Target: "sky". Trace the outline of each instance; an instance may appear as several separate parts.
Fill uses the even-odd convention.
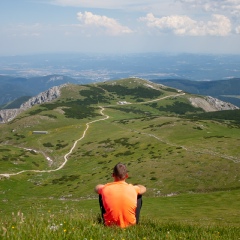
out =
[[[43,53],[83,52],[92,53],[132,53],[153,52],[176,53],[223,54],[240,54],[240,0],[122,0],[0,0],[0,56],[36,54]]]

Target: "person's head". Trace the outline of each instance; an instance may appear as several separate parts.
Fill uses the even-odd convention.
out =
[[[115,180],[115,181],[119,181],[124,180],[127,178],[128,178],[128,176],[127,169],[125,165],[121,163],[118,163],[113,169],[113,176]]]

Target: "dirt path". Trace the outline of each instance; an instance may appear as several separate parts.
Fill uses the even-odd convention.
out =
[[[6,173],[0,174],[0,176],[8,178],[11,176],[13,176],[21,174],[26,172],[45,173],[55,172],[60,170],[65,166],[68,161],[68,156],[72,153],[76,146],[78,142],[82,140],[85,136],[88,129],[91,124],[100,121],[108,120],[109,116],[103,113],[105,107],[99,106],[101,108],[100,112],[103,117],[104,115],[104,118],[91,121],[87,123],[86,124],[86,128],[83,133],[83,134],[79,139],[75,141],[72,147],[69,152],[65,155],[64,156],[64,161],[58,168],[50,170],[23,170],[19,172],[15,173]],[[182,93],[180,94],[172,95],[148,101],[139,103],[128,103],[131,104],[142,104],[157,101],[167,98],[172,97],[181,96],[179,95],[183,95],[186,93]],[[46,159],[49,161],[51,159],[47,157]],[[111,106],[113,106],[112,104]]]
[[[75,148],[78,142],[82,140],[85,136],[88,129],[89,129],[90,125],[96,122],[106,120],[110,117],[102,112],[106,109],[103,108],[105,107],[99,106],[101,110],[100,111],[100,112],[103,117],[103,118],[91,121],[87,123],[86,122],[86,127],[81,137],[75,141],[72,147],[68,153],[64,155],[64,161],[58,168],[50,170],[23,170],[19,172],[15,173],[8,173],[0,174],[0,178],[2,176],[7,178],[27,172],[46,173],[55,172],[60,170],[65,166],[68,161],[68,158],[71,154]],[[236,163],[240,163],[240,160],[234,157],[225,155],[219,155],[218,153],[206,151],[202,151],[198,150],[198,152],[205,153],[225,158],[226,159],[231,160]],[[172,97],[176,97],[186,94],[184,93],[178,93],[180,94],[171,95],[156,99],[144,102],[136,103],[127,103],[130,104],[144,104],[161,100]],[[168,142],[167,142],[152,134],[142,133],[140,134],[143,134],[148,135],[157,139],[160,141],[164,142],[167,144],[172,146],[176,146],[175,144]],[[189,151],[194,151],[182,146],[181,146],[184,150]],[[108,105],[111,106],[117,106],[115,105]]]
[[[82,140],[85,136],[88,129],[91,124],[100,121],[108,120],[109,116],[103,113],[104,109],[103,107],[99,106],[101,108],[100,112],[103,117],[104,115],[104,118],[99,119],[91,121],[87,123],[86,122],[86,127],[81,137],[75,141],[72,147],[68,153],[64,155],[64,161],[58,168],[50,170],[23,170],[19,172],[15,173],[8,173],[0,174],[0,176],[2,176],[8,178],[11,176],[13,176],[21,174],[27,172],[45,173],[55,172],[58,171],[63,168],[66,164],[68,160],[68,156],[72,153],[78,142]]]

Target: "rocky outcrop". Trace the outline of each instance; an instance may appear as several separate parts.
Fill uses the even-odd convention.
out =
[[[35,97],[30,98],[27,102],[23,103],[20,107],[20,109],[26,110],[37,104],[41,104],[43,103],[50,102],[59,97],[61,93],[60,90],[64,85],[60,85],[62,86],[57,86],[53,87],[48,90],[44,92],[39,94]]]
[[[6,123],[11,121],[12,120],[24,110],[18,109],[3,109],[5,110],[0,110],[0,123]]]
[[[212,96],[208,96],[204,98],[209,102],[210,105],[215,106],[215,109],[216,107],[217,111],[228,110],[233,110],[238,109],[240,108],[228,102],[225,102],[220,100],[216,98],[210,97]]]
[[[5,123],[9,122],[14,119],[17,115],[26,110],[34,106],[34,105],[41,104],[48,102],[50,102],[59,97],[61,93],[61,91],[60,91],[62,87],[66,86],[66,84],[58,86],[55,86],[46,91],[41,93],[36,96],[31,98],[26,102],[21,105],[19,109],[10,109],[0,110],[0,123]]]
[[[193,106],[202,108],[204,111],[208,112],[217,111],[228,110],[232,110],[239,109],[238,107],[230,103],[226,102],[224,102],[216,98],[214,98],[210,96],[207,96],[203,98],[197,97],[193,98],[189,98],[190,101]]]

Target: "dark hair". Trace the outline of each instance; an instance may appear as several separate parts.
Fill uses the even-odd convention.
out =
[[[113,176],[117,178],[119,180],[124,180],[126,177],[127,173],[127,169],[125,165],[121,163],[118,163],[113,169]]]

